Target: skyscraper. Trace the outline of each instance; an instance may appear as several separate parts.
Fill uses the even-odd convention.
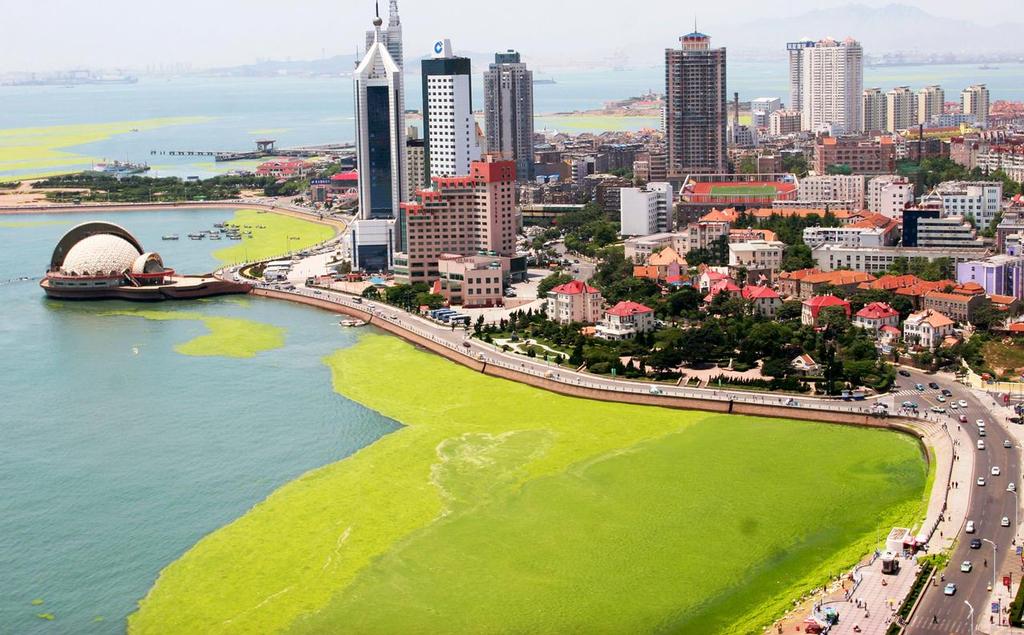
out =
[[[534,130],[533,107],[533,74],[521,61],[519,53],[511,50],[504,53],[496,53],[494,62],[484,74],[486,145],[488,153],[496,153],[515,162],[518,180],[532,180],[534,147],[533,138]]]
[[[404,111],[401,96],[401,71],[382,40],[382,19],[377,15],[374,20],[374,39],[353,73],[359,202],[358,218],[349,228],[349,243],[351,247],[353,267],[368,270],[383,270],[390,267],[396,239],[394,223],[402,201],[406,196],[405,141]]]
[[[800,111],[803,101],[803,62],[802,49],[814,46],[814,42],[810,40],[802,40],[802,41],[786,43],[789,61],[789,75],[790,93],[789,110],[794,111]]]
[[[886,130],[886,97],[880,88],[874,87],[863,90],[862,122],[861,129],[866,132],[876,131],[881,132]]]
[[[850,37],[840,42],[827,37],[807,47],[799,48],[801,77],[801,103],[802,126],[804,130],[816,130],[830,127],[834,132],[847,133],[860,131],[863,121],[863,50],[860,44]]]
[[[962,114],[974,115],[976,123],[983,125],[987,124],[987,120],[990,104],[990,100],[989,91],[984,84],[970,86],[962,91],[961,98]]]
[[[943,114],[944,108],[944,92],[941,86],[937,85],[923,87],[917,94],[917,123],[922,124],[926,124],[930,123],[933,117]]]
[[[916,97],[908,86],[900,86],[889,90],[886,94],[886,130],[890,132],[909,129],[917,123],[916,110]]]
[[[710,36],[696,32],[680,37],[681,49],[666,49],[666,129],[668,164],[668,179],[678,181],[693,173],[725,173],[727,165],[726,48],[711,49]]]
[[[402,29],[396,0],[390,0],[388,26],[381,29],[371,29],[366,31],[366,47],[368,51],[377,39],[386,47],[393,60],[400,69],[404,67],[402,35]]]
[[[428,179],[436,176],[445,177],[470,174],[470,162],[480,160],[481,152],[476,136],[476,124],[472,109],[471,64],[470,58],[453,56],[450,39],[438,40],[434,45],[432,58],[421,60],[425,152],[424,157],[425,169]]]

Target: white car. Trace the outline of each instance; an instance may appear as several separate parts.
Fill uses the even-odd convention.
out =
[[[970,572],[972,569],[972,563],[968,560],[964,560],[960,566],[960,571],[963,572]]]
[[[960,407],[965,408],[968,406],[967,402],[964,400],[962,399],[957,402]]]
[[[986,482],[984,477],[978,477],[977,480],[977,485],[980,486],[985,486]]]
[[[997,466],[993,466],[991,469],[991,475],[994,476],[999,476],[1000,474],[1000,468]]]
[[[985,450],[985,442],[982,438],[977,441],[977,449],[980,450]]]
[[[983,427],[986,425],[984,420],[982,419],[977,419],[976,422],[977,426],[982,427]]]
[[[965,533],[966,533],[970,534],[975,532],[975,524],[973,520],[968,520],[965,526]]]
[[[1008,440],[1004,440],[1003,445],[1004,448],[1012,448],[1013,446],[1012,442],[1011,441],[1007,439]]]
[[[1010,526],[1010,522],[1008,517],[1004,516],[1001,520],[1000,523],[1002,527],[1008,527]]]
[[[1016,490],[1016,483],[1011,481],[1007,486],[1007,491],[1011,492],[1015,492]]]

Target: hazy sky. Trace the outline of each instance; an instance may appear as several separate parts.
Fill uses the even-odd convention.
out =
[[[0,3],[0,71],[61,69],[78,66],[139,68],[158,63],[190,63],[197,68],[248,63],[260,58],[301,59],[353,52],[374,14],[371,0],[176,0],[152,3],[139,0],[5,0]],[[503,3],[482,3],[478,0],[399,0],[408,56],[426,53],[432,41],[441,36],[451,37],[457,51],[489,51],[516,47],[527,56],[550,64],[561,57],[576,63],[624,53],[638,57],[674,44],[676,36],[690,30],[696,16],[701,28],[717,37],[735,24],[754,22],[760,18],[796,15],[813,9],[851,4],[849,0],[794,0],[790,2],[766,2],[762,0],[725,0],[710,3],[655,0],[633,3],[616,0],[515,0]],[[980,24],[1017,16],[1020,0],[974,0],[970,19]],[[940,17],[965,19],[963,0],[903,0],[903,4],[916,6]],[[860,5],[883,6],[887,1],[860,0]]]

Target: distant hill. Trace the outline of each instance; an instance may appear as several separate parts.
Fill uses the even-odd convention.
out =
[[[328,57],[314,60],[264,60],[251,64],[201,70],[196,74],[219,76],[244,77],[305,76],[335,76],[345,73],[349,73],[353,70],[355,57],[353,54]]]
[[[863,43],[867,55],[879,55],[896,52],[945,53],[957,55],[988,53],[1024,53],[1024,44],[1019,37],[1023,24],[1003,22],[996,16],[986,16],[993,24],[983,25],[966,19],[954,19],[939,17],[918,8],[902,4],[891,4],[880,7],[851,4],[834,8],[812,10],[794,17],[771,18],[719,28],[716,39],[728,46],[743,50],[758,51],[782,48],[785,42],[798,40],[805,37],[816,40],[828,36],[840,39],[851,36]]]

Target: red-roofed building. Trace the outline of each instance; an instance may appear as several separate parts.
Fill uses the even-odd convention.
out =
[[[555,287],[548,292],[547,299],[546,313],[549,319],[562,324],[575,323],[593,324],[599,320],[604,302],[603,298],[597,289],[579,280],[574,280],[568,283]]]
[[[735,297],[741,297],[741,289],[730,279],[723,279],[712,285],[704,299],[704,303],[711,303],[715,296],[722,293]]]
[[[280,178],[290,178],[304,176],[312,170],[314,164],[298,159],[272,159],[261,164],[256,168],[256,176],[268,176]]]
[[[746,300],[750,301],[754,312],[759,315],[770,318],[774,318],[782,305],[782,300],[779,294],[769,287],[763,286],[747,285],[742,290],[742,297]]]
[[[827,308],[836,307],[842,308],[849,319],[851,312],[851,307],[849,302],[833,295],[822,295],[813,297],[803,301],[802,306],[801,321],[803,325],[813,326],[817,324],[822,310]]]
[[[899,323],[899,313],[886,303],[880,302],[873,302],[864,306],[854,317],[853,324],[870,331],[876,335],[883,326],[897,327]]]
[[[596,328],[597,337],[610,340],[621,340],[633,337],[638,333],[644,333],[654,329],[654,314],[653,309],[641,304],[629,301],[622,301],[606,311],[604,319]]]

